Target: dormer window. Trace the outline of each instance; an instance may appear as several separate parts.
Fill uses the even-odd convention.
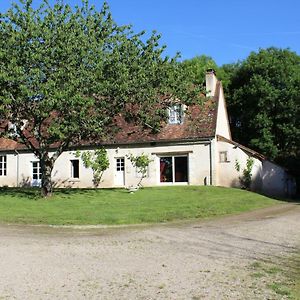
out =
[[[170,106],[168,110],[169,120],[169,124],[182,124],[183,122],[183,117],[184,113],[183,109],[183,105],[179,104],[177,104]]]
[[[9,137],[13,138],[17,138],[20,137],[18,133],[17,126],[15,123],[9,122],[7,126],[8,133]],[[25,130],[24,129],[28,121],[24,119],[25,120],[22,120],[19,124],[21,130]]]

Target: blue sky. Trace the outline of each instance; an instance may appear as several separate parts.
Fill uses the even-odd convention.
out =
[[[119,24],[133,24],[135,31],[145,30],[150,32],[154,29],[162,34],[162,44],[167,44],[167,54],[173,56],[177,51],[181,52],[182,59],[186,59],[203,54],[210,56],[220,65],[234,62],[246,58],[251,51],[258,51],[258,49],[273,46],[283,48],[288,48],[300,54],[300,0],[294,0],[217,0],[211,1],[191,0],[108,0],[115,21]],[[3,13],[10,6],[11,0],[0,1],[0,9]],[[82,0],[63,0],[71,5],[80,4]],[[100,9],[103,0],[89,0]],[[36,5],[41,0],[33,0]],[[50,0],[51,4],[55,0]]]

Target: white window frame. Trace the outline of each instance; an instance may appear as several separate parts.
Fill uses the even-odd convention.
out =
[[[125,186],[125,179],[126,161],[125,157],[115,157],[114,170],[114,184],[119,187],[121,186]]]
[[[0,155],[0,176],[7,176],[7,155]]]
[[[125,173],[125,157],[117,157],[115,161],[116,162],[115,167],[116,167],[116,171],[124,171]]]
[[[74,179],[78,180],[80,177],[80,163],[79,159],[72,159],[70,160],[71,170],[71,178]],[[74,170],[74,166],[73,162],[76,161],[78,161],[78,177],[74,177],[74,172],[75,174]]]
[[[184,185],[189,184],[189,179],[190,181],[189,174],[189,155],[187,154],[170,154],[172,155],[167,154],[166,155],[162,155],[158,156],[158,166],[159,174],[158,181],[159,179],[159,184],[166,185],[170,184],[175,185]],[[187,181],[181,182],[176,182],[175,179],[175,158],[177,158],[178,157],[186,157],[187,159]],[[160,177],[160,159],[166,157],[171,157],[172,159],[172,182],[161,182]]]
[[[219,162],[222,163],[227,163],[231,161],[228,159],[228,151],[220,151],[219,154]]]
[[[32,161],[32,179],[35,180],[41,180],[42,176],[41,167],[40,161]],[[35,174],[37,178],[34,178]],[[36,164],[36,166],[33,165]]]
[[[174,104],[168,108],[168,123],[171,124],[182,124],[183,122],[184,112],[183,105],[179,104]]]

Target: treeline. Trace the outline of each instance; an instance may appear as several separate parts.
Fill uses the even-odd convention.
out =
[[[288,168],[298,179],[298,188],[300,184],[300,88],[300,56],[288,49],[274,48],[262,49],[258,52],[252,52],[245,60],[219,67],[210,56],[201,56],[181,62],[183,67],[189,76],[189,80],[195,84],[203,84],[206,69],[212,68],[216,70],[217,76],[223,83],[227,103],[231,129],[234,140],[255,150],[265,155],[270,159]]]

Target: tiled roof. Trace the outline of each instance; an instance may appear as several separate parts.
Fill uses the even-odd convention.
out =
[[[124,144],[148,142],[155,142],[172,141],[198,139],[215,136],[216,106],[215,101],[210,100],[202,105],[196,105],[189,107],[185,115],[184,122],[181,124],[165,124],[161,129],[159,133],[155,134],[151,133],[151,131],[136,125],[126,123],[126,121],[119,115],[117,125],[122,129],[111,139],[107,143]]]
[[[113,136],[104,141],[98,141],[84,142],[80,145],[88,146],[86,145],[111,144],[130,144],[139,143],[173,141],[182,141],[202,139],[215,136],[218,100],[220,89],[220,84],[218,81],[215,96],[207,100],[206,99],[202,105],[194,105],[189,107],[185,113],[184,122],[181,124],[165,124],[157,134],[151,133],[151,130],[143,128],[134,124],[127,123],[121,115],[116,116],[116,122],[120,130]],[[26,149],[26,146],[9,139],[0,138],[0,151],[11,150],[17,150]],[[54,144],[52,148],[56,148]]]
[[[0,138],[0,150],[13,150],[18,149],[19,146],[21,146],[19,143],[13,140],[5,138]]]

